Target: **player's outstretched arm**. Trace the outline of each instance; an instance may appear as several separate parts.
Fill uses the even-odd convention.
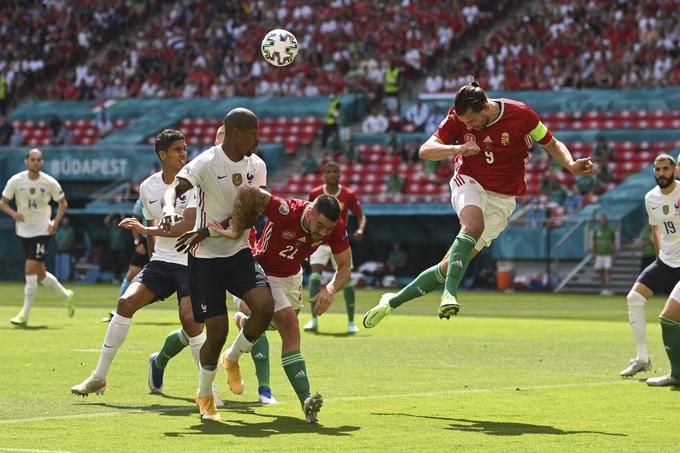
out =
[[[560,165],[568,170],[575,176],[590,176],[594,173],[594,168],[590,157],[574,160],[568,148],[560,141],[553,137],[548,143],[544,146],[549,153]]]
[[[164,203],[163,212],[163,216],[159,225],[162,230],[169,232],[173,224],[182,220],[182,216],[176,215],[174,208],[176,199],[193,187],[189,181],[180,177],[176,177],[172,184],[165,191],[163,199]]]
[[[344,251],[333,255],[337,265],[337,269],[331,280],[315,297],[311,302],[314,306],[313,311],[317,316],[323,314],[332,305],[333,301],[334,295],[348,283],[351,277],[351,264],[352,260],[351,249],[349,248]]]
[[[441,139],[435,135],[433,135],[419,148],[419,157],[424,160],[438,161],[451,156],[462,155],[463,157],[475,155],[479,153],[480,149],[475,142],[467,142],[461,145],[446,145]]]
[[[178,237],[190,230],[194,227],[196,215],[196,208],[189,208],[184,211],[184,215],[181,221],[172,224],[169,231],[165,231],[161,226],[156,226],[154,221],[150,220],[148,226],[144,226],[138,219],[133,217],[123,219],[118,226],[122,228],[125,228],[139,234],[144,234],[148,236],[169,237]]]
[[[225,229],[225,222],[220,223],[214,222],[208,225],[211,230],[224,237],[235,239],[240,237],[245,229],[253,225],[255,218],[265,210],[271,199],[271,194],[260,188],[254,187],[247,185],[242,185],[239,189],[234,202],[232,217],[228,221],[227,227]]]

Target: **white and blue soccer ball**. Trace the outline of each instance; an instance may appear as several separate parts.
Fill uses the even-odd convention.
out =
[[[298,42],[294,35],[289,31],[282,29],[277,29],[269,31],[261,42],[261,52],[264,59],[273,66],[281,67],[289,65],[294,61],[298,53]]]

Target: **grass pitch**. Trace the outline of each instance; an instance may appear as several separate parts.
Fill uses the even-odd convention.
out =
[[[241,363],[247,391],[241,396],[229,395],[225,372],[218,372],[217,383],[228,408],[221,410],[222,422],[201,423],[193,399],[198,377],[188,347],[166,368],[165,395],[149,395],[146,382],[149,353],[159,350],[167,332],[178,326],[174,299],[141,310],[135,317],[130,332],[110,370],[106,394],[83,399],[70,394],[69,388],[84,379],[95,367],[107,325],[98,320],[113,306],[118,289],[111,286],[74,286],[78,306],[75,319],[67,319],[58,299],[41,287],[27,329],[16,329],[7,322],[21,306],[23,285],[14,282],[0,285],[0,440],[0,451],[138,452],[159,451],[291,451],[295,449],[334,451],[629,451],[677,451],[680,393],[668,388],[653,389],[636,379],[619,379],[618,372],[635,353],[627,322],[625,298],[539,294],[465,293],[461,296],[462,312],[455,320],[439,320],[436,316],[437,298],[434,294],[406,304],[377,327],[348,337],[341,294],[330,313],[321,317],[321,334],[302,333],[303,348],[313,389],[326,397],[318,426],[305,425],[299,404],[280,365],[280,341],[276,332],[269,332],[272,354],[272,388],[280,404],[268,406],[257,405],[257,387],[251,358],[245,355]],[[658,298],[648,302],[648,338],[655,370],[640,377],[667,373],[668,367],[656,318],[664,301]],[[379,292],[357,291],[357,319],[379,299]],[[301,325],[310,317],[304,312]]]

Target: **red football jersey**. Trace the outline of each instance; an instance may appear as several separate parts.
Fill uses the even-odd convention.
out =
[[[345,186],[339,185],[339,191],[337,195],[328,194],[335,197],[339,202],[341,209],[341,217],[345,224],[347,223],[348,211],[351,210],[358,219],[362,212],[359,200],[358,199],[353,191]],[[309,196],[309,201],[313,201],[322,194],[327,194],[325,184],[317,187],[311,190]]]
[[[479,182],[485,190],[508,195],[518,196],[526,193],[525,172],[525,165],[528,158],[528,152],[532,147],[532,136],[539,144],[547,144],[552,138],[551,132],[541,123],[537,114],[528,106],[521,102],[508,99],[493,99],[500,103],[500,116],[482,131],[468,130],[462,121],[458,119],[453,107],[449,110],[448,114],[434,134],[446,144],[461,144],[471,141],[476,142],[481,151],[477,155],[467,157],[455,156],[455,175],[461,174],[470,176]]]
[[[331,234],[319,242],[314,242],[310,234],[302,228],[302,219],[307,208],[311,209],[312,202],[296,199],[283,199],[272,195],[270,201],[263,214],[268,217],[268,221],[258,242],[254,253],[257,260],[267,275],[277,277],[285,277],[295,275],[300,271],[302,263],[322,244],[328,244],[334,254],[341,253],[349,248],[349,240],[343,219],[339,219]]]

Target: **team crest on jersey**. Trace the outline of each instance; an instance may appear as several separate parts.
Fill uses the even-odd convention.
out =
[[[236,173],[232,175],[232,182],[235,187],[236,187],[240,186],[243,182],[243,177],[240,173]]]
[[[30,191],[29,191],[31,195],[35,194],[36,191],[35,188],[31,187],[33,188],[30,188]]]
[[[282,234],[282,238],[286,240],[293,240],[296,236],[294,232],[286,230]]]
[[[501,144],[505,146],[509,144],[510,140],[510,136],[508,132],[503,132],[501,135]]]
[[[464,135],[464,140],[466,143],[471,142],[476,142],[475,136],[473,134],[467,133],[465,134]]]
[[[668,215],[670,211],[670,209],[668,205],[663,205],[662,209],[664,214],[664,215]]]
[[[246,178],[248,182],[248,184],[252,184],[252,183],[254,179],[254,174],[253,172],[249,172],[246,174]]]
[[[279,206],[279,211],[281,215],[286,215],[290,212],[290,208],[288,204],[284,201],[282,201]]]

